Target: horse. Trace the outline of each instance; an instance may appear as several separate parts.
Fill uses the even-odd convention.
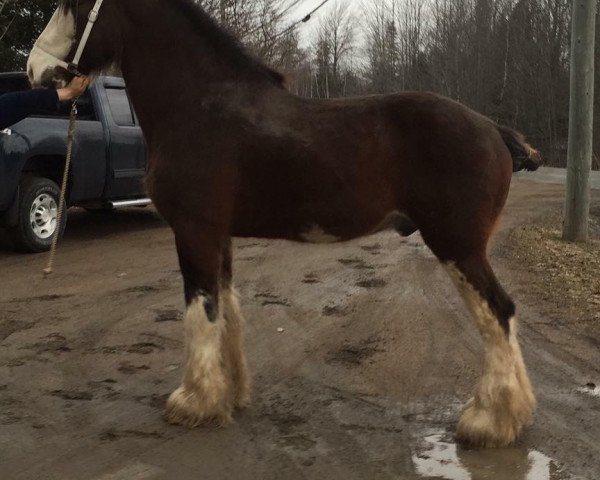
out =
[[[361,237],[391,226],[404,236],[417,232],[448,272],[476,322],[484,343],[483,374],[458,421],[456,436],[461,441],[484,448],[512,444],[532,418],[536,403],[518,342],[515,304],[499,283],[488,261],[488,245],[506,201],[513,171],[537,169],[542,157],[520,134],[452,100],[433,93],[413,91],[385,95],[326,100],[302,98],[287,91],[283,76],[254,57],[191,0],[75,0],[63,0],[30,52],[27,69],[32,86],[57,86],[80,72],[91,76],[112,64],[119,64],[148,146],[149,164],[145,186],[156,208],[173,231],[183,281],[185,346],[183,380],[166,402],[165,420],[188,427],[229,424],[234,411],[250,403],[249,375],[243,347],[243,322],[232,274],[232,237],[257,237],[305,242],[338,242]]]

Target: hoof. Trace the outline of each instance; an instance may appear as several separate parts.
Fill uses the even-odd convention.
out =
[[[241,388],[236,392],[234,402],[235,408],[240,409],[245,409],[250,405],[251,401],[250,388],[246,385]]]
[[[534,407],[534,401],[532,396],[524,395],[522,391],[518,399],[513,395],[505,395],[506,403],[485,406],[477,399],[471,399],[466,405],[457,427],[456,438],[460,442],[477,447],[490,448],[506,447],[514,442],[520,434],[524,426],[530,422]]]
[[[251,383],[248,375],[245,360],[238,371],[234,376],[232,388],[233,388],[234,404],[235,408],[242,409],[248,407],[251,402]]]
[[[233,407],[232,402],[226,400],[219,402],[208,402],[206,398],[194,391],[185,390],[185,387],[180,387],[172,393],[167,401],[165,415],[166,421],[172,424],[181,425],[190,428],[203,426],[216,427],[226,426],[232,422],[232,413]]]

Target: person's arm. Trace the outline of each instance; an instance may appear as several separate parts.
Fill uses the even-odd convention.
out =
[[[57,90],[59,101],[66,101],[74,99],[82,95],[88,87],[90,82],[87,77],[74,77],[69,84],[65,87]]]
[[[57,90],[35,89],[26,91],[10,93],[0,96],[0,130],[4,129],[22,120],[28,116],[37,113],[58,111],[58,101],[65,101],[73,99],[84,93],[89,84],[89,79],[76,77],[65,87]]]
[[[56,111],[59,99],[59,97],[56,90],[35,89],[26,91],[10,93],[0,96],[0,129],[4,129],[35,113],[45,111]]]

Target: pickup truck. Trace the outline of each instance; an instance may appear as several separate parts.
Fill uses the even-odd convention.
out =
[[[145,192],[143,181],[147,165],[146,148],[141,129],[121,77],[98,77],[86,94],[78,100],[78,113],[71,169],[66,196],[67,207],[78,206],[91,211],[106,210],[128,206],[143,206],[150,203]],[[17,249],[35,253],[49,249],[54,234],[62,236],[66,223],[66,211],[60,225],[57,225],[57,211],[66,155],[68,120],[71,104],[63,104],[59,113],[32,116],[0,132],[0,227],[7,231]],[[29,88],[29,83],[24,73],[2,73],[0,77],[0,94]]]

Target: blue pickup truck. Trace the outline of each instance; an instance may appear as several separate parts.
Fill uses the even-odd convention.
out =
[[[78,103],[78,115],[72,165],[66,199],[67,206],[80,206],[91,211],[106,210],[127,206],[142,206],[150,203],[145,193],[143,181],[147,166],[146,149],[141,129],[128,97],[123,79],[115,77],[99,77]],[[68,120],[70,105],[64,103],[61,112],[30,117],[0,132],[0,227],[5,230],[20,251],[39,252],[49,249],[54,234],[63,235],[67,214],[57,226],[57,209],[59,198],[59,189],[65,166]],[[0,73],[0,94],[30,88],[26,76],[22,73]]]

